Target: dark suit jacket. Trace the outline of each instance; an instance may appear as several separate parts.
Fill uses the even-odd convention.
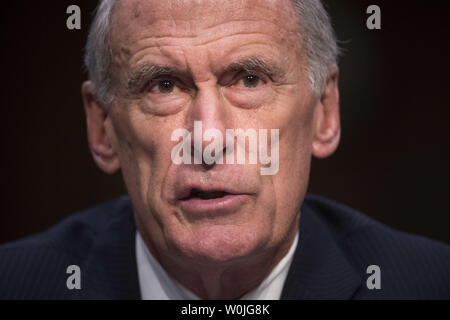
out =
[[[282,294],[282,299],[450,299],[450,246],[417,236],[405,234],[391,229],[349,208],[320,197],[308,195],[303,204],[300,222],[299,243]],[[72,216],[48,231],[26,239],[0,246],[0,298],[5,299],[140,299],[140,294],[135,253],[135,226],[129,197],[123,197]],[[65,271],[69,265],[78,265],[81,270],[81,290],[69,290],[65,282],[69,276]],[[369,276],[366,272],[369,265],[378,265],[380,269],[381,289],[368,289],[366,282]]]

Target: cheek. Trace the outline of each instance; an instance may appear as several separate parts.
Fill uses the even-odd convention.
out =
[[[164,117],[168,116],[173,115],[179,112],[184,108],[191,103],[191,97],[189,93],[176,88],[173,93],[169,94],[148,93],[144,100],[139,104],[140,110],[142,110],[143,114],[150,114],[155,116]]]
[[[223,88],[223,94],[226,99],[234,106],[244,109],[254,109],[269,105],[269,106],[273,103],[276,96],[274,89],[270,85],[266,84],[262,84],[257,87],[252,89],[243,87],[233,86]]]
[[[163,119],[143,114],[138,107],[127,107],[128,113],[124,112],[117,116],[118,120],[114,125],[118,143],[118,152],[122,170],[122,174],[130,196],[139,197],[138,201],[148,207],[156,197],[161,188],[161,182],[168,163],[165,159],[170,158],[170,128],[167,128],[168,122]]]
[[[279,170],[277,174],[273,176],[273,183],[277,206],[277,218],[276,226],[285,226],[291,224],[298,213],[302,202],[307,190],[309,180],[310,166],[312,153],[313,121],[314,109],[311,102],[307,99],[291,104],[296,107],[283,115],[284,122],[280,125],[279,158]]]

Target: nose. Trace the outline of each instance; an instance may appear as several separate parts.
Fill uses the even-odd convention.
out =
[[[230,116],[219,90],[214,82],[209,82],[198,85],[198,90],[192,106],[190,119],[193,126],[192,150],[194,155],[194,164],[201,164],[206,168],[212,168],[216,164],[220,164],[224,163],[224,159],[226,147],[226,128],[231,120]]]

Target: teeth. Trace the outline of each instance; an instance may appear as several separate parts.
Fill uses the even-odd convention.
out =
[[[210,199],[221,198],[227,195],[227,193],[222,191],[202,191],[197,189],[193,189],[191,192],[190,196],[191,198],[195,198],[206,199],[204,200]]]

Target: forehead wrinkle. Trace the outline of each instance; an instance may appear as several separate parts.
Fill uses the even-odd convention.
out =
[[[203,51],[206,55],[201,64],[198,63],[199,55],[189,55],[195,59],[193,60],[186,56],[184,50],[169,50],[172,48],[178,48],[181,46],[168,46],[148,48],[140,51],[138,56],[134,56],[130,65],[133,76],[129,77],[127,82],[130,86],[135,83],[139,83],[140,76],[144,75],[148,78],[154,71],[158,71],[161,75],[161,69],[164,68],[165,74],[175,74],[193,77],[194,79],[207,78],[214,74],[220,74],[226,69],[230,70],[235,69],[259,71],[263,72],[269,75],[277,75],[281,80],[287,72],[280,67],[281,61],[277,62],[280,58],[279,53],[273,50],[266,42],[254,42],[246,43],[245,46],[234,46],[225,51],[222,51],[220,57],[212,50]],[[157,58],[151,59],[151,55],[148,51],[155,48],[158,52],[155,56],[158,55],[164,59],[162,61]],[[248,49],[244,51],[242,49],[249,46],[259,47],[255,50]],[[265,46],[265,50],[261,50],[261,46]],[[157,70],[154,66],[160,67]],[[214,62],[215,59],[219,61]]]
[[[196,1],[193,5],[191,1],[177,1],[178,6],[174,6],[174,2],[165,0],[154,5],[151,1],[144,2],[140,1],[136,2],[134,6],[123,11],[120,15],[120,19],[116,19],[124,22],[120,30],[134,25],[141,32],[146,29],[160,29],[156,31],[163,34],[157,34],[151,35],[155,38],[173,37],[182,38],[191,38],[201,36],[203,31],[206,35],[210,35],[215,28],[224,29],[228,31],[234,27],[228,28],[228,25],[241,22],[246,24],[244,30],[251,30],[256,22],[262,23],[266,31],[268,23],[273,26],[277,37],[282,29],[286,32],[297,30],[297,16],[290,10],[285,9],[286,5],[273,7],[276,1],[243,1],[234,2],[230,1],[228,5],[220,1],[219,4],[212,6],[210,1],[206,2]],[[132,7],[137,8],[142,11],[138,18],[130,19],[130,16],[135,16]],[[197,6],[198,4],[202,5],[207,4],[206,8]],[[134,29],[129,35],[136,35]],[[196,13],[196,8],[203,10]],[[229,10],[225,10],[223,6],[227,6]],[[191,4],[186,8],[185,4]],[[216,30],[215,34],[220,33]],[[212,14],[216,12],[219,14]]]
[[[202,48],[214,43],[218,43],[229,38],[235,38],[254,36],[258,36],[258,38],[253,38],[249,41],[237,43],[226,51],[232,51],[238,48],[254,45],[260,45],[273,46],[273,43],[269,43],[262,38],[268,38],[269,36],[263,33],[250,33],[242,32],[230,35],[226,35],[205,40],[202,39],[198,41],[178,41],[180,38],[161,38],[157,40],[153,39],[148,39],[144,40],[139,43],[143,47],[136,52],[133,60],[139,60],[135,58],[143,54],[144,51],[148,51],[154,49],[161,49],[158,51],[164,51],[163,56],[174,53],[166,49],[173,48],[179,48],[181,52],[184,49],[190,49],[191,47]],[[210,49],[206,48],[209,51],[214,51],[214,45]]]
[[[216,41],[226,40],[226,38],[237,37],[243,37],[255,34],[243,33],[239,33],[240,34],[227,35],[221,38],[212,40],[205,43],[197,43],[193,44],[192,42],[182,43],[176,39],[156,39],[146,38],[141,40],[131,48],[127,48],[128,55],[128,59],[130,67],[137,65],[150,56],[155,56],[155,60],[159,60],[158,64],[162,64],[163,62],[168,60],[178,67],[182,68],[186,68],[186,52],[193,52],[198,49],[202,51],[195,54],[198,59],[198,53],[206,53],[210,57],[216,58],[218,53],[214,53],[214,46],[202,50],[202,48]],[[266,46],[269,48],[273,47],[264,38],[268,36],[263,33],[258,33],[258,39],[252,38],[251,41],[245,41],[244,44],[237,42],[234,45],[219,49],[222,57],[228,55],[232,52],[249,46]]]
[[[248,37],[253,35],[257,35],[257,39],[252,39],[251,43],[246,41],[232,46],[226,46],[219,54],[224,57],[230,55],[233,57],[244,56],[239,54],[238,49],[254,45],[258,45],[269,46],[269,50],[275,59],[280,57],[281,52],[277,52],[276,48],[281,49],[286,45],[286,33],[289,33],[289,28],[285,28],[286,24],[277,25],[276,21],[272,19],[265,19],[265,15],[260,12],[263,10],[258,10],[260,15],[252,19],[256,15],[244,18],[247,20],[235,19],[223,22],[223,20],[210,25],[199,33],[192,30],[188,33],[177,30],[172,31],[173,35],[165,28],[157,28],[157,23],[174,21],[170,19],[151,21],[149,28],[142,28],[142,20],[140,21],[141,31],[133,32],[128,37],[124,37],[126,34],[122,28],[121,38],[127,42],[122,42],[122,46],[129,48],[128,62],[126,64],[129,68],[143,61],[150,55],[161,56],[153,61],[161,65],[166,64],[173,64],[179,67],[187,68],[188,61],[183,52],[183,47],[188,45],[203,46],[209,45],[219,41],[225,41],[229,38],[236,37]],[[217,59],[217,54],[212,51],[208,50],[207,54],[210,62]],[[262,32],[268,28],[261,29],[261,24],[270,25],[271,32]],[[132,26],[136,31],[136,21],[129,21],[128,26]],[[286,10],[276,8],[278,18],[281,11],[286,16]],[[218,70],[217,60],[209,69],[215,69],[213,72]],[[222,31],[228,33],[223,35],[217,35],[221,32],[214,32],[214,29]],[[232,25],[229,29],[225,26],[235,23],[242,22],[242,24]],[[264,11],[269,10],[267,3],[263,8]],[[168,50],[172,48],[180,47],[180,50]],[[248,29],[255,29],[255,32],[249,32]],[[299,46],[299,41],[292,45]],[[241,7],[236,10],[245,11]],[[163,33],[155,35],[155,31]],[[158,11],[154,10],[153,15]],[[271,38],[269,42],[265,40]],[[291,47],[290,43],[286,46]],[[273,48],[275,43],[278,44]],[[155,49],[152,53],[151,49]],[[141,17],[145,15],[144,12]],[[239,30],[242,32],[235,32]],[[135,39],[138,37],[142,39]]]
[[[173,41],[182,40],[179,44],[192,43],[196,45],[205,44],[227,37],[231,33],[246,35],[259,33],[265,36],[271,36],[279,40],[285,39],[285,35],[293,29],[297,32],[297,17],[292,10],[286,10],[287,5],[292,5],[290,1],[281,6],[280,1],[230,1],[226,3],[219,1],[193,1],[171,1],[167,0],[155,3],[151,1],[121,2],[120,8],[116,8],[116,18],[114,24],[117,28],[119,37],[114,37],[122,43],[127,43],[131,47],[140,42],[139,38],[153,38],[153,40],[162,40],[166,45]],[[176,20],[183,21],[183,19],[190,22],[191,27],[177,26]],[[136,19],[136,10],[141,12]],[[219,10],[219,15],[210,14]],[[260,32],[267,29],[271,29],[270,32]],[[202,15],[196,14],[200,8]],[[223,10],[225,5],[229,10]],[[190,7],[185,8],[188,3]],[[215,35],[219,38],[214,39]]]
[[[232,41],[232,46],[226,46],[221,49],[221,55],[225,56],[231,52],[245,47],[254,46],[267,46],[275,50],[273,43],[281,43],[275,47],[281,49],[285,46],[285,41],[281,40],[274,35],[265,33],[260,31],[251,32],[245,31],[219,36],[213,34],[206,39],[198,36],[194,37],[181,37],[178,35],[174,37],[154,36],[149,32],[142,36],[148,36],[136,42],[132,47],[135,52],[131,57],[130,62],[133,64],[144,58],[147,54],[154,54],[159,55],[163,58],[168,58],[178,64],[185,66],[184,55],[178,53],[184,50],[195,49],[194,46],[199,48],[211,45],[209,52],[214,51],[215,42],[220,46],[221,42],[229,40]],[[245,41],[237,41],[233,44],[234,39],[238,40],[242,39]],[[299,42],[292,45],[295,46],[299,45]],[[293,47],[288,45],[289,49]]]
[[[190,40],[199,39],[199,42],[192,41],[196,44],[207,41],[215,37],[222,38],[228,35],[239,34],[262,34],[276,38],[283,38],[285,34],[289,34],[293,32],[284,25],[281,26],[271,20],[258,17],[258,19],[250,19],[247,17],[240,19],[234,19],[223,21],[214,21],[214,24],[206,27],[200,27],[196,19],[195,21],[189,20],[190,24],[196,24],[196,29],[186,27],[180,28],[172,26],[165,22],[173,20],[161,19],[154,21],[146,25],[144,24],[136,25],[139,31],[135,31],[131,34],[134,39],[137,34],[139,38],[156,40],[163,39],[186,40],[186,44]],[[135,39],[136,42],[142,41],[139,39]],[[205,40],[200,39],[204,37]]]

